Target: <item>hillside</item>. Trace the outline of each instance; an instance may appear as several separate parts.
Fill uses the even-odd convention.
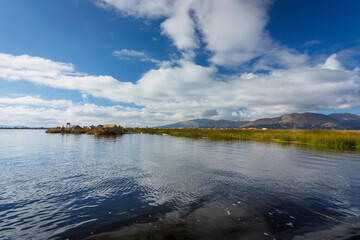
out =
[[[200,119],[195,119],[193,120],[180,122],[173,124],[157,127],[160,128],[240,128],[245,124],[250,123],[247,121],[240,121],[220,120]]]
[[[356,125],[360,125],[360,116],[358,115],[346,113],[337,113],[328,115],[335,119],[339,122],[345,124]]]
[[[360,116],[348,113],[339,113],[327,115],[315,113],[292,113],[273,118],[264,118],[249,122],[245,121],[218,120],[202,119],[196,119],[188,121],[185,121],[158,127],[161,128],[227,128],[258,128],[281,129],[337,129],[341,130],[345,129],[350,130],[360,130]]]
[[[343,125],[335,119],[330,116],[322,114],[310,113],[305,113],[301,114],[297,113],[289,114],[279,116],[281,117],[260,119],[249,123],[243,126],[246,127],[262,128],[277,129],[344,129]]]

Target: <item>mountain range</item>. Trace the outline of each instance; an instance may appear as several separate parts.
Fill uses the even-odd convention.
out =
[[[158,128],[257,128],[280,129],[328,129],[351,130],[360,130],[360,116],[358,115],[347,113],[336,113],[328,115],[315,113],[292,113],[273,118],[264,118],[253,121],[240,121],[222,120],[200,119],[196,119],[188,121],[185,121],[163,126],[159,126]]]

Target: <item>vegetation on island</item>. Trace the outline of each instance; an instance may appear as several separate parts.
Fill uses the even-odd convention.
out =
[[[85,134],[98,136],[111,135],[121,135],[125,133],[126,129],[120,126],[114,125],[98,125],[97,127],[93,126],[87,126],[81,127],[77,125],[76,126],[70,127],[59,127],[51,128],[46,131],[46,133],[51,133],[72,134]]]
[[[360,151],[360,131],[346,130],[280,130],[236,129],[171,129],[149,128],[135,128],[131,130],[137,133],[145,133],[163,135],[167,135],[179,137],[185,137],[198,139],[223,140],[227,141],[232,140],[241,140],[246,141],[251,140],[256,141],[301,144],[308,145],[317,148],[339,150],[355,150]]]

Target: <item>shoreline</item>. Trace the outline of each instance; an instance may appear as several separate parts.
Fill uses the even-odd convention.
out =
[[[170,129],[148,128],[133,128],[132,131],[136,133],[145,133],[159,135],[168,135],[178,137],[183,137],[197,139],[205,139],[221,141],[232,141],[236,140],[245,141],[272,142],[276,142],[280,144],[286,144],[305,145],[317,148],[323,148],[333,150],[349,150],[360,151],[360,131],[354,130],[259,130],[237,129]]]

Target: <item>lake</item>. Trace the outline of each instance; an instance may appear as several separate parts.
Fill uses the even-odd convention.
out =
[[[360,154],[355,152],[323,152],[294,146],[251,142],[219,142],[143,134],[128,134],[117,137],[97,137],[90,135],[78,135],[46,134],[44,130],[0,130],[0,239],[105,239],[211,239],[319,239],[324,238],[355,239],[360,233]]]

